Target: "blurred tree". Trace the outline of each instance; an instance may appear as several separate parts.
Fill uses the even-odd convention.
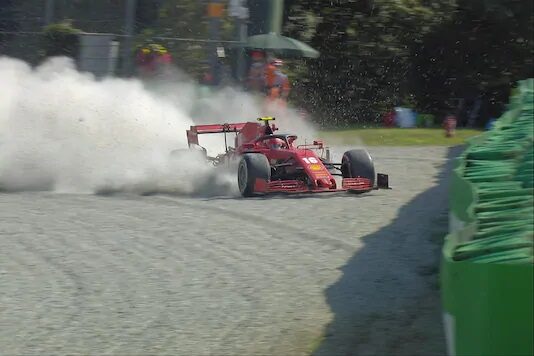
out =
[[[399,0],[391,1],[381,0],[356,2],[346,1],[331,1],[328,6],[323,2],[315,0],[308,1],[290,1],[287,13],[286,30],[289,36],[311,38],[311,45],[319,50],[322,54],[318,60],[307,61],[308,70],[304,85],[296,84],[305,99],[303,103],[308,109],[319,113],[321,120],[330,125],[341,125],[362,120],[377,120],[380,114],[390,109],[394,105],[413,99],[406,82],[411,63],[410,51],[421,43],[423,36],[448,19],[450,12],[454,5],[454,0],[445,0],[430,2],[419,0]]]
[[[533,3],[529,1],[497,0],[484,0],[470,1],[464,0],[460,2],[452,20],[447,22],[425,37],[424,41],[425,45],[415,59],[411,84],[419,99],[422,108],[442,108],[442,114],[445,110],[452,111],[456,108],[443,107],[444,98],[464,98],[464,109],[460,111],[464,124],[477,99],[483,101],[477,124],[482,125],[491,117],[497,117],[507,101],[511,88],[517,80],[524,79],[532,76],[534,50],[532,37],[533,31]]]
[[[116,33],[122,33],[125,21],[125,0],[91,1],[93,0],[72,0],[68,1],[54,1],[54,22],[59,22],[68,19],[73,22],[73,26],[81,29],[85,32]]]
[[[140,32],[149,27],[154,26],[158,18],[159,10],[162,0],[137,0],[136,17],[135,21],[136,25],[136,31]]]
[[[16,16],[15,0],[0,0],[0,10],[1,8],[0,17],[0,31],[13,31],[17,30],[18,26],[18,22]]]
[[[43,31],[44,35],[43,42],[43,57],[60,56],[67,56],[73,58],[77,58],[79,47],[79,38],[78,33],[81,31],[73,27],[69,21],[65,21],[60,23],[56,23],[46,26]]]
[[[333,125],[374,120],[394,105],[413,105],[417,108],[434,113],[450,110],[445,104],[449,99],[479,92],[493,92],[488,97],[488,101],[497,101],[495,92],[507,97],[506,87],[512,82],[532,75],[532,2],[508,0],[399,0],[389,1],[383,0],[353,1],[287,0],[284,34],[307,41],[322,53],[318,60],[303,61],[297,66],[295,87],[301,105],[316,113],[322,123]],[[492,110],[498,112],[498,104]]]
[[[37,2],[30,0],[0,0],[0,31],[41,31],[43,25],[44,1]],[[41,36],[19,33],[13,34],[0,34],[0,54],[23,59],[32,64],[36,64],[41,60],[39,49],[42,45],[42,40]]]

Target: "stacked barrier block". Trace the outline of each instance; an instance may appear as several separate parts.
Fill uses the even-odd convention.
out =
[[[445,330],[449,355],[530,355],[534,354],[533,339],[533,312],[534,295],[533,291],[534,235],[534,156],[533,152],[534,130],[534,79],[519,82],[518,92],[510,99],[508,109],[490,130],[470,141],[466,150],[456,161],[451,181],[450,200],[450,225],[443,249],[441,272],[441,281]]]

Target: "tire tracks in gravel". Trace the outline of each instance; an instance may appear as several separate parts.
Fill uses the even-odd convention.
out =
[[[143,275],[143,271],[154,266],[153,262],[146,252],[152,251],[154,256],[161,251],[161,246],[149,243],[153,240],[149,238],[141,238],[137,240],[137,247],[132,244],[126,245],[112,239],[108,240],[109,243],[128,253],[132,252],[136,257],[136,262],[140,261],[144,261],[146,267],[131,263],[132,259],[126,260],[122,260],[120,264],[114,263],[116,256],[112,256],[101,248],[99,253],[91,253],[92,257],[97,256],[97,259],[90,258],[92,261],[96,261],[103,256],[109,256],[105,261],[112,264],[116,267],[122,266],[121,272],[136,276]],[[150,299],[159,301],[151,305],[158,307],[151,314],[151,319],[145,321],[143,326],[137,327],[135,333],[127,335],[132,339],[143,336],[147,330],[158,324],[163,324],[162,321],[166,318],[168,311],[166,306],[169,304],[169,294],[158,293],[153,295]],[[205,261],[211,262],[211,270],[215,271],[221,266],[227,270],[233,270],[233,276],[236,276],[239,270],[233,269],[231,264],[227,263],[221,263],[216,261],[223,261],[219,253],[210,252]],[[146,220],[132,215],[115,212],[114,219],[126,222],[134,220],[145,224]],[[165,341],[160,338],[165,335],[159,335],[159,339],[147,340],[143,340],[143,350],[155,349],[154,341],[158,343],[159,349]],[[206,254],[206,250],[188,244],[180,246],[182,248],[186,247],[188,253],[192,255],[199,255]],[[166,249],[165,254],[179,260],[180,256],[171,249]],[[75,248],[80,246],[72,244],[70,239],[61,239],[61,244]],[[162,291],[165,290],[165,278],[155,280],[160,284],[157,289]],[[106,351],[112,353],[117,349],[126,346],[120,343],[115,343],[115,346]],[[91,224],[79,221],[79,224],[91,228]],[[167,342],[174,337],[172,334],[166,334]],[[225,279],[229,283],[229,279],[222,274],[218,278]],[[121,288],[122,292],[130,290],[127,288]],[[152,345],[146,342],[152,340]],[[134,299],[127,296],[127,300]],[[161,269],[162,265],[155,267]],[[128,265],[127,270],[123,267]],[[253,310],[251,307],[246,310]],[[127,281],[132,278],[126,278]]]
[[[315,255],[319,252],[326,255],[330,254],[336,250],[353,252],[357,247],[359,242],[356,238],[354,245],[341,240],[322,234],[317,234],[310,231],[304,231],[294,226],[294,221],[291,224],[283,222],[271,220],[260,215],[247,213],[242,211],[236,212],[223,208],[217,206],[209,205],[209,202],[191,199],[187,201],[181,198],[175,198],[167,196],[158,196],[153,198],[160,202],[164,201],[168,204],[173,205],[179,205],[195,211],[203,210],[226,216],[230,219],[252,227],[245,230],[254,231],[248,237],[257,241],[262,241],[254,235],[261,232],[267,233],[271,240],[283,241],[286,244],[291,243],[293,248],[302,250],[303,255],[311,256]],[[287,267],[278,263],[271,262],[268,256],[258,256],[261,258],[256,258],[248,259],[249,262],[261,261],[261,264],[266,264],[277,269],[283,268],[286,274],[290,273]],[[324,268],[333,268],[330,266],[323,267],[314,262],[306,265],[306,269],[310,271],[310,274],[320,275]],[[262,250],[255,247],[248,248],[244,253],[257,255]],[[244,245],[232,245],[237,249],[245,249]],[[313,246],[301,243],[302,241],[313,242]],[[266,272],[271,273],[274,269],[268,268]],[[261,202],[262,198],[252,200]]]
[[[221,266],[226,270],[231,270],[234,278],[239,275],[240,271],[234,268],[232,264],[225,262],[218,251],[213,252],[187,244],[179,246],[186,249],[189,254],[196,255],[208,254],[206,260],[214,267],[210,268],[213,272],[218,270],[214,266]],[[158,246],[150,243],[152,239],[148,238],[138,240],[138,248],[133,248],[130,246],[129,251],[134,251],[136,256],[150,262],[150,258],[146,256],[147,248],[153,251],[161,251]],[[147,322],[144,327],[133,335],[141,336],[145,331],[165,318],[168,312],[167,308],[162,307],[155,318]],[[141,221],[146,221],[141,218],[126,214],[119,214],[119,218]],[[180,260],[180,255],[174,252],[172,248],[165,251],[167,255]],[[169,341],[173,338],[172,334],[167,335],[166,345],[161,345],[164,340],[158,339],[159,347],[164,346],[171,346]],[[230,278],[225,276],[225,274],[218,273],[217,275],[219,279],[223,280],[223,283],[230,283]],[[250,311],[247,316],[243,316],[238,322],[247,320],[245,318],[250,316]],[[150,345],[145,344],[145,348],[150,348]],[[167,303],[161,303],[162,306],[169,304]],[[247,308],[247,310],[253,310],[253,308]]]
[[[200,238],[205,239],[209,242],[210,249],[216,248],[208,252],[204,250],[202,251],[209,254],[209,258],[215,261],[223,261],[217,264],[226,271],[231,271],[232,281],[236,284],[242,286],[241,280],[245,280],[243,273],[246,273],[240,267],[236,268],[235,265],[239,265],[238,261],[243,262],[257,274],[266,275],[272,274],[273,270],[278,270],[280,274],[290,275],[291,271],[284,265],[272,261],[268,258],[256,258],[252,256],[258,256],[258,248],[251,248],[244,250],[244,246],[235,244],[231,246],[235,249],[234,250],[223,245],[221,241],[205,236],[199,236]],[[260,233],[267,226],[269,226],[273,223],[266,220],[256,221],[255,216],[247,216],[239,217],[224,209],[210,207],[206,205],[206,202],[200,201],[196,204],[186,203],[182,200],[175,199],[168,197],[160,196],[153,198],[160,205],[161,201],[176,207],[176,206],[187,207],[193,211],[206,210],[221,213],[238,221],[245,226],[247,231],[257,231],[257,227],[261,228]],[[233,327],[228,328],[213,338],[223,340],[238,329],[250,324],[252,324],[254,311],[259,310],[258,300],[251,299],[248,295],[249,308],[241,308],[241,311],[247,311],[241,314],[239,319],[233,321]],[[231,260],[225,261],[224,255],[231,256]],[[275,234],[268,233],[268,237],[276,237]],[[255,241],[261,240],[261,236],[260,238]],[[278,238],[275,239],[283,239],[282,237]]]
[[[95,265],[103,264],[108,266],[112,264],[115,269],[122,267],[121,271],[126,271],[129,275],[136,274],[141,274],[144,267],[130,263],[132,260],[119,260],[118,263],[113,263],[117,256],[112,256],[100,245],[100,241],[96,240],[90,245],[99,249],[96,251],[92,250],[81,240],[70,238],[65,238],[63,234],[60,234],[53,239],[40,245],[40,250],[51,251],[57,250],[57,245],[74,250],[83,250],[85,259]],[[243,257],[218,244],[209,244],[209,250],[187,243],[181,246],[182,250],[185,246],[191,255],[205,256],[205,260],[211,263],[210,267],[212,271],[222,270],[228,272],[224,274],[219,274],[218,278],[230,283],[230,274],[233,279],[243,280],[245,276],[239,277],[244,272],[233,267],[233,260]],[[153,243],[151,238],[139,238],[136,244],[122,244],[118,241],[111,239],[107,242],[112,244],[118,249],[122,249],[128,253],[132,252],[136,255],[136,259],[146,261],[145,266],[150,265],[150,259],[147,255],[148,251],[160,251],[157,243]],[[150,320],[134,334],[138,335],[142,334],[148,329],[165,317],[167,311],[164,306],[166,303],[159,294],[158,299],[160,307],[158,312],[154,311]],[[227,335],[244,324],[247,324],[256,307],[253,303],[249,307],[245,307],[241,310],[248,312],[240,314],[241,318],[234,321],[234,328],[228,329],[218,336],[212,336],[221,340]],[[125,225],[130,225],[130,220],[145,223],[147,219],[144,219],[115,211],[113,219],[123,221]],[[82,221],[77,221],[75,230],[82,230],[95,229],[93,224]],[[77,286],[77,290],[87,290],[86,283],[77,276],[76,280],[81,286]],[[79,304],[77,314],[85,315],[90,308]],[[179,260],[180,256],[171,249],[168,249],[164,252]],[[70,320],[64,324],[64,328],[68,328],[73,323],[74,313],[72,313]],[[111,352],[125,345],[115,342],[115,347],[106,351]],[[52,262],[55,258],[43,253],[40,258],[45,258]],[[165,347],[160,335],[158,339],[159,345]],[[105,213],[101,213],[103,217],[96,220],[105,221]],[[231,255],[231,259],[223,258],[224,254]],[[272,267],[261,267],[266,272]],[[160,245],[168,241],[166,237],[166,241],[159,240]],[[149,345],[145,343],[143,349],[146,350]],[[80,294],[79,302],[82,303],[83,298]],[[67,227],[66,230],[73,230],[73,227]],[[171,339],[173,335],[168,335],[167,340]],[[131,232],[127,231],[123,233],[127,235]],[[243,299],[240,304],[245,304]],[[95,235],[103,231],[99,230]],[[52,339],[51,335],[46,338]],[[258,266],[263,265],[258,262]],[[214,246],[218,249],[213,250]]]
[[[72,284],[72,293],[69,299],[72,309],[79,309],[84,300],[84,296],[82,292],[83,288],[80,282],[80,276],[70,270],[63,267],[47,254],[44,254],[33,245],[27,242],[23,236],[19,236],[17,243],[28,253],[34,256],[36,260],[42,261],[45,266],[48,266],[48,269],[65,276]],[[31,349],[39,347],[31,346],[35,339],[50,339],[56,330],[49,327],[47,329],[39,328],[40,332],[37,337],[34,335],[30,337],[28,335],[35,333],[35,329],[30,330],[26,330],[22,337],[17,332],[17,338],[25,341],[26,345]],[[75,313],[66,314],[66,319],[63,324],[71,325],[76,315]],[[35,316],[35,319],[42,320],[47,318],[44,317],[45,313],[43,312]],[[32,263],[24,263],[25,266],[29,267],[35,265]],[[56,286],[60,285],[52,279],[52,283]],[[49,309],[45,311],[49,314]],[[44,308],[36,308],[40,310]]]
[[[280,300],[276,309],[267,309],[271,313],[276,311],[278,326],[282,328],[284,334],[289,333],[290,337],[284,336],[285,345],[271,350],[270,354],[275,354],[283,350],[291,350],[300,355],[305,344],[300,338],[306,339],[313,335],[319,335],[322,326],[316,326],[315,332],[310,329],[311,322],[303,323],[299,321],[302,316],[295,316],[295,320],[287,320],[282,325],[279,321],[288,318],[292,313],[293,308],[291,305],[300,300],[302,295],[310,295],[310,288],[317,291],[317,300],[313,304],[323,300],[322,295],[323,290],[339,265],[326,263],[327,258],[314,259],[320,253],[327,255],[336,250],[341,250],[344,254],[348,251],[353,252],[357,247],[357,240],[352,244],[327,236],[304,231],[292,225],[253,214],[240,211],[237,213],[231,210],[211,205],[207,202],[201,200],[176,198],[165,196],[152,197],[159,202],[163,201],[172,206],[178,205],[192,211],[209,211],[215,213],[209,215],[225,216],[230,221],[237,221],[243,229],[252,232],[249,237],[253,242],[249,245],[256,246],[256,250],[247,252],[255,252],[254,259],[271,266],[265,270],[266,275],[282,269],[282,281],[295,274],[295,266],[292,270],[284,265],[288,260],[269,263],[269,255],[258,255],[258,231],[267,232],[271,244],[278,244],[282,242],[285,247],[290,241],[299,252],[299,256],[309,259],[309,263],[300,258],[296,268],[312,278],[308,277],[304,280],[300,280],[291,286],[276,286],[270,294],[282,287],[282,290],[293,290],[285,298]],[[305,313],[304,318],[316,320],[315,310],[309,314],[305,310],[314,310],[311,303],[307,306],[298,306]],[[226,338],[232,331],[251,324],[250,318],[246,318],[225,333]],[[263,335],[263,343],[269,343],[276,334]],[[235,244],[231,247],[242,249],[241,245]]]
[[[425,172],[433,174],[432,162],[445,161],[431,156],[436,150],[421,159],[416,156],[427,155],[427,150],[413,151],[410,157],[404,157],[408,149],[388,158],[386,150],[377,150],[378,165],[391,167],[391,176],[400,189],[384,193],[374,193],[362,200],[363,196],[322,198],[314,197],[231,199],[226,203],[223,199],[167,195],[137,196],[118,194],[108,197],[67,195],[14,194],[1,201],[7,213],[1,215],[14,222],[3,231],[10,234],[8,246],[15,246],[13,259],[33,278],[42,279],[33,292],[22,301],[10,300],[7,305],[17,308],[34,318],[49,318],[52,329],[38,330],[39,324],[24,330],[33,341],[42,342],[39,348],[23,341],[18,345],[10,341],[11,330],[28,325],[15,323],[0,335],[7,346],[26,354],[36,350],[44,352],[131,354],[301,354],[310,340],[332,318],[324,293],[343,273],[340,268],[368,242],[360,239],[388,224],[395,217],[397,209],[432,184],[433,177],[425,176]],[[388,239],[378,253],[365,256],[371,262],[418,242],[402,236]],[[48,293],[55,299],[70,303],[55,317],[44,299],[42,308],[32,308],[32,302]],[[9,276],[10,287],[26,291],[26,286],[13,276]],[[413,262],[404,256],[392,265],[401,264],[411,273]],[[391,234],[403,233],[404,228],[400,225],[391,230]],[[373,287],[362,273],[362,286]],[[38,274],[26,266],[37,262]],[[370,301],[359,300],[366,311]],[[26,225],[19,229],[21,216]],[[413,170],[421,173],[411,178]],[[304,225],[298,218],[305,215]]]
[[[107,243],[117,248],[117,251],[121,250],[127,254],[134,253],[136,257],[136,263],[128,263],[128,268],[124,268],[127,261],[117,256],[113,256],[99,244],[93,244],[92,247],[98,249],[85,255],[91,258],[93,265],[102,264],[105,266],[112,266],[111,270],[119,272],[116,277],[117,283],[123,286],[125,285],[124,281],[131,281],[133,276],[139,277],[143,275],[142,272],[150,267],[151,264],[146,254],[141,253],[130,245],[121,244],[117,241],[113,239],[109,239]],[[140,336],[149,328],[154,324],[161,320],[165,312],[164,303],[154,303],[150,306],[158,308],[151,313],[151,319],[145,320],[143,325],[136,328],[136,333],[127,335],[134,336]],[[135,293],[131,290],[130,286],[127,282],[126,288],[120,287],[122,299],[126,301],[129,307],[128,309],[133,310],[137,309],[134,302],[134,297]],[[115,342],[113,347],[107,349],[107,354],[113,354],[116,349],[127,346],[125,342]],[[72,239],[61,239],[62,245],[71,247],[74,249],[81,246],[71,243]],[[92,224],[78,220],[78,225],[93,228]],[[159,287],[163,286],[164,280],[155,280],[160,283]],[[85,315],[88,315],[91,308],[85,308]],[[121,214],[123,218],[128,216]]]
[[[274,234],[271,235],[272,237],[280,240],[285,239],[288,231],[301,239],[309,241],[313,241],[324,246],[324,243],[328,244],[332,249],[351,250],[355,248],[356,246],[341,240],[330,237],[309,232],[303,232],[301,229],[295,228],[293,224],[289,224],[278,221],[275,222],[259,215],[249,214],[242,211],[237,212],[232,212],[226,209],[215,206],[211,206],[206,204],[200,204],[186,203],[182,200],[162,196],[157,198],[163,200],[167,200],[172,203],[195,209],[202,209],[225,215],[230,218],[242,222],[254,222],[253,224],[259,227],[267,230],[279,232],[285,238],[281,238]],[[258,200],[263,198],[251,199],[249,200]]]
[[[76,245],[73,238],[66,239],[60,234],[53,239],[39,239],[38,247],[35,243],[30,243],[23,237],[17,239],[17,243],[22,246],[28,252],[38,259],[44,261],[46,265],[51,266],[65,275],[72,281],[74,294],[70,299],[76,301],[75,311],[67,313],[67,319],[61,323],[63,330],[67,330],[75,325],[75,319],[82,315],[88,315],[87,311],[91,309],[87,305],[87,292],[91,290],[89,281],[85,283],[83,277],[72,269],[58,261],[65,262],[63,258],[51,255],[47,252],[57,250],[57,245],[60,245],[62,249],[70,248],[74,251],[88,246],[78,239]],[[95,265],[100,265],[103,261],[105,265],[113,265],[117,271],[131,275],[138,275],[142,269],[141,267],[130,263],[128,269],[118,267],[122,266],[114,262],[115,258],[98,246],[93,245],[100,250],[95,252],[85,248],[84,256]],[[61,337],[57,334],[55,330],[51,329],[44,333],[40,333],[36,338],[50,341]],[[88,228],[93,228],[93,225],[81,221],[77,221],[78,225],[84,225]],[[155,304],[160,306],[159,316],[165,311],[161,304]],[[138,252],[137,257],[142,260],[144,255]],[[79,345],[80,349],[89,349],[86,344],[85,346]],[[151,326],[148,323],[140,332]],[[26,334],[35,333],[35,330],[29,330]],[[124,245],[118,246],[116,243],[117,248],[124,249]],[[27,345],[27,348],[34,349],[33,345]],[[59,340],[51,344],[60,345]],[[116,347],[123,346],[119,343]],[[131,300],[131,297],[124,299]]]
[[[75,290],[76,310],[67,314],[68,318],[62,325],[62,332],[69,332],[84,327],[82,316],[90,314],[92,307],[88,300],[91,294],[95,292],[94,287],[91,282],[82,276],[92,267],[86,261],[90,261],[93,266],[102,265],[111,265],[118,267],[119,265],[113,262],[113,259],[105,259],[106,254],[92,251],[86,247],[90,247],[78,240],[78,244],[73,243],[74,239],[62,237],[62,234],[58,234],[54,239],[40,239],[38,244],[25,242],[23,243],[27,248],[32,250],[37,257],[44,260],[60,269],[70,276],[75,284]],[[69,253],[80,250],[84,251],[85,262],[76,261],[83,264],[76,264],[75,268],[71,265],[73,261],[68,261],[66,257],[68,257],[61,254],[59,256],[49,253],[58,250],[58,244],[60,249]],[[60,345],[63,340],[63,334],[54,333],[52,329],[45,337],[41,336],[40,339],[47,340],[47,343],[53,345]],[[66,348],[88,349],[87,339],[79,339],[77,347],[73,347],[72,343]],[[81,224],[72,224],[73,227]],[[98,336],[102,338],[103,334]]]

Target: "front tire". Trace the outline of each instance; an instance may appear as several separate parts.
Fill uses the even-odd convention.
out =
[[[375,170],[373,161],[368,151],[364,149],[353,149],[345,152],[342,158],[342,166],[341,164],[342,176],[344,178],[355,178],[359,177],[369,179],[371,182],[372,186],[374,186],[375,180]]]
[[[270,179],[271,169],[269,162],[265,155],[258,153],[245,153],[242,157],[239,163],[238,170],[238,184],[241,195],[245,197],[250,197],[256,194],[254,190],[257,178],[263,180],[267,183]]]

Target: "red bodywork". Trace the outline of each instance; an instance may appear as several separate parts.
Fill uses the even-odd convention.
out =
[[[298,136],[292,135],[283,135],[273,134],[277,129],[274,124],[270,126],[266,123],[262,125],[254,122],[246,122],[242,123],[200,125],[192,126],[187,132],[188,146],[199,145],[198,135],[212,133],[235,133],[234,144],[236,148],[227,148],[224,158],[234,158],[246,153],[260,153],[266,156],[270,163],[273,173],[281,169],[285,170],[283,176],[291,176],[289,179],[272,174],[270,182],[257,179],[254,188],[254,192],[263,193],[283,192],[290,193],[350,191],[365,192],[373,189],[371,181],[365,178],[343,178],[341,187],[339,187],[334,177],[324,164],[323,159],[315,152],[321,149],[324,153],[324,144],[320,141],[313,141],[313,144],[305,145],[293,145]],[[268,144],[274,138],[284,139],[285,145],[281,148],[273,148]]]

